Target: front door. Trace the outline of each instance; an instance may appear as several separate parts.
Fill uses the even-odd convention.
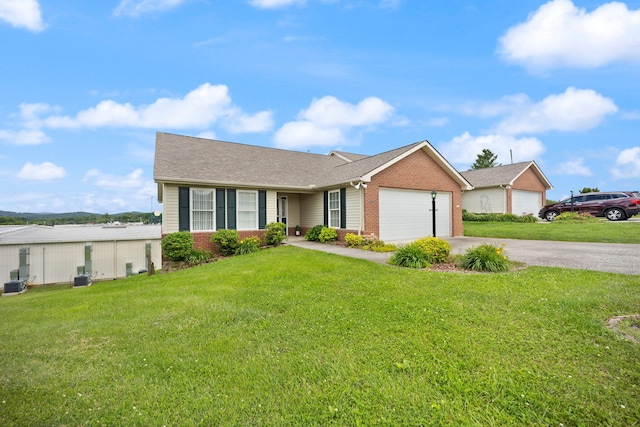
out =
[[[288,235],[288,224],[287,220],[288,214],[288,201],[286,196],[282,196],[278,198],[277,209],[277,221],[283,223],[287,226],[285,230],[286,235]]]

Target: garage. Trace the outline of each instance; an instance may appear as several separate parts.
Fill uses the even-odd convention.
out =
[[[542,207],[542,196],[540,192],[519,190],[513,190],[512,195],[512,213],[516,215],[524,215],[528,214],[537,215]]]
[[[379,215],[380,239],[386,241],[411,240],[432,235],[432,203],[431,192],[427,191],[393,189],[388,188],[379,188]],[[452,215],[451,206],[451,194],[447,192],[438,192],[436,199],[436,237],[451,237],[451,219]]]

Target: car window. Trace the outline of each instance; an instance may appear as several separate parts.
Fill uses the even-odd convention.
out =
[[[608,195],[604,194],[593,194],[591,195],[587,195],[586,198],[586,202],[595,201],[600,201],[608,198]]]

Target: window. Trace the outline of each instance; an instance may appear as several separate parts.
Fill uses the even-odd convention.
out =
[[[254,230],[258,229],[258,207],[257,192],[253,191],[237,191],[237,226],[238,230]]]
[[[214,190],[196,189],[192,189],[192,220],[191,231],[210,231],[214,230]]]
[[[329,226],[335,228],[340,228],[340,190],[330,191],[328,194],[328,200],[329,222]]]

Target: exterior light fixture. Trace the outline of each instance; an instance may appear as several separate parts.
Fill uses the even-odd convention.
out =
[[[436,198],[437,194],[435,190],[432,190],[431,194],[432,200],[432,233],[433,237],[436,237]]]

